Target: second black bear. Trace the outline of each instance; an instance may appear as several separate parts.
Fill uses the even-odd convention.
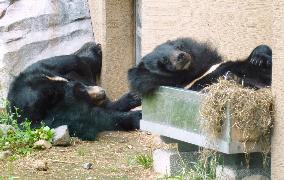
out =
[[[105,94],[104,90],[96,85],[96,77],[100,74],[101,66],[101,51],[100,46],[93,43],[88,43],[72,55],[57,56],[37,62],[28,67],[16,77],[10,85],[7,98],[10,103],[9,110],[13,113],[19,113],[18,123],[20,123],[26,119],[31,120],[33,128],[39,125],[42,121],[54,128],[60,125],[67,124],[70,128],[71,133],[77,135],[81,138],[88,139],[94,139],[97,132],[105,130],[127,130],[139,128],[138,122],[141,117],[141,112],[127,112],[131,109],[135,107],[140,103],[140,99],[136,96],[130,93],[123,96],[117,101],[113,102],[109,101]]]
[[[46,115],[43,120],[45,124],[51,127],[56,127],[67,124],[71,135],[78,137],[84,140],[95,140],[97,133],[104,131],[123,130],[130,130],[139,129],[141,115],[141,111],[130,111],[130,109],[137,106],[129,101],[135,102],[134,98],[130,93],[123,96],[118,100],[114,102],[108,100],[103,89],[97,86],[88,86],[76,81],[65,82],[63,99],[61,100],[53,107],[47,110]]]
[[[189,86],[189,89],[199,91],[205,87],[217,81],[220,76],[224,75],[229,71],[241,78],[245,77],[245,85],[253,87],[259,87],[268,86],[271,84],[272,50],[266,45],[259,46],[253,50],[249,57],[244,60],[241,60],[224,62],[221,55],[207,43],[201,43],[189,38],[180,38],[175,40],[166,42],[158,46],[150,53],[143,57],[140,63],[136,67],[132,68],[128,71],[128,78],[131,90],[141,95],[149,93],[159,86],[165,86],[184,87],[191,83],[195,83]],[[209,73],[208,71],[212,66],[216,66],[215,70]]]

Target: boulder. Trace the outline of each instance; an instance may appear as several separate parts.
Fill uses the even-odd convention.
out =
[[[51,143],[45,140],[40,140],[36,142],[35,141],[34,146],[35,148],[44,149],[48,149],[52,147]]]
[[[6,151],[4,151],[0,152],[0,160],[3,160],[7,158],[12,155],[12,152],[8,150]]]
[[[55,1],[51,0],[31,0],[27,1],[23,0],[18,0],[7,6],[7,1],[0,0],[0,9],[6,8],[4,16],[0,20],[0,84],[3,96],[6,97],[8,87],[14,76],[31,64],[42,59],[65,54],[70,54],[76,51],[85,43],[94,40],[93,35],[88,5],[87,0],[59,0]]]
[[[48,169],[47,162],[43,160],[37,160],[31,165],[33,166],[35,170],[40,171],[47,171]]]
[[[65,146],[70,145],[71,139],[69,133],[69,131],[67,125],[63,125],[61,126],[60,126],[54,129],[54,134],[53,141],[53,145],[60,146]]]

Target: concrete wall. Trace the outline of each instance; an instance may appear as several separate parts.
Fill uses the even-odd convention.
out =
[[[260,44],[267,44],[273,47],[273,91],[276,101],[276,115],[275,130],[272,140],[272,179],[281,179],[284,175],[284,153],[282,153],[284,145],[284,138],[282,137],[284,126],[284,83],[282,77],[284,77],[284,17],[283,2],[275,0],[250,0],[246,1],[226,0],[165,0],[161,1],[143,0],[136,0],[139,4],[140,9],[138,16],[141,18],[139,22],[138,34],[141,41],[135,46],[141,48],[140,56],[142,56],[149,52],[157,45],[169,39],[189,36],[198,40],[211,42],[227,59],[234,59],[246,57],[251,51],[255,47]],[[127,89],[126,74],[127,69],[134,64],[134,60],[133,27],[134,22],[133,15],[134,5],[132,0],[89,0],[91,11],[94,31],[97,41],[103,43],[103,65],[102,84],[108,90],[112,97],[116,97],[121,93]]]
[[[134,0],[89,0],[90,7],[92,18],[92,22],[95,35],[96,41],[102,44],[103,55],[103,59],[101,81],[102,87],[104,87],[107,91],[108,96],[114,99],[118,98],[120,96],[128,90],[127,75],[127,70],[135,64],[134,53]]]
[[[227,59],[232,59],[241,58],[247,56],[254,47],[263,43],[270,45],[273,49],[273,93],[275,97],[276,113],[274,132],[272,139],[272,179],[283,179],[284,175],[284,152],[283,154],[284,141],[284,84],[284,2],[279,1],[259,0],[239,1],[231,0],[194,0],[190,1],[186,0],[166,0],[162,3],[158,1],[143,0],[140,5],[142,9],[141,14],[141,52],[142,56],[151,51],[157,45],[167,40],[182,36],[188,36],[193,37],[199,40],[212,42]]]
[[[273,24],[273,81],[272,88],[275,96],[276,114],[276,119],[274,127],[274,133],[272,137],[272,179],[283,179],[284,175],[284,155],[283,151],[284,145],[284,78],[283,80],[284,74],[284,2],[278,1],[273,1],[273,17],[274,15]]]
[[[241,58],[249,54],[252,49],[259,44],[264,43],[271,45],[272,41],[271,37],[272,31],[272,25],[271,0],[251,0],[247,1],[225,0],[163,0],[162,4],[161,1],[142,0],[141,11],[141,36],[142,56],[149,52],[158,44],[167,40],[182,36],[187,37],[187,36],[195,38],[199,40],[212,42],[224,56],[230,59]]]

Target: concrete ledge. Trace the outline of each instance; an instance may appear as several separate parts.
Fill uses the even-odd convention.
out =
[[[164,125],[145,120],[144,119],[140,121],[140,129],[142,130],[149,131],[155,133],[175,139],[199,146],[216,150],[223,153],[229,154],[233,154],[240,153],[244,152],[244,146],[242,143],[238,142],[230,142],[219,139],[215,139],[214,141],[210,140],[204,135],[188,131],[178,128],[172,127],[168,125]],[[254,150],[250,152],[257,152],[257,145]]]
[[[229,110],[227,110],[227,115],[222,128],[222,133],[220,137],[212,139],[212,138],[203,132],[202,125],[202,121],[207,121],[201,118],[199,111],[202,101],[205,95],[197,92],[176,88],[162,86],[156,91],[153,94],[143,97],[142,106],[143,106],[142,113],[142,118],[140,126],[142,130],[153,132],[164,136],[182,141],[199,146],[216,150],[223,153],[229,154],[244,153],[246,149],[241,141],[240,132],[236,127],[232,127],[233,122],[231,122]],[[245,145],[249,148],[249,152],[261,152],[261,148],[257,145],[251,147],[250,142]]]

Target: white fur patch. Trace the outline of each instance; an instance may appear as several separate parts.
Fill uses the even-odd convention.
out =
[[[130,110],[133,111],[142,110],[142,105],[137,107],[136,107]]]
[[[58,76],[50,77],[51,76],[46,76],[47,78],[48,79],[52,81],[57,81],[68,82],[68,80],[62,77]]]
[[[211,73],[217,69],[221,64],[223,64],[223,62],[218,64],[216,64],[210,67],[210,69],[203,74],[203,75],[198,78],[197,78],[183,88],[187,89],[191,88],[194,83],[201,79],[205,76]]]

